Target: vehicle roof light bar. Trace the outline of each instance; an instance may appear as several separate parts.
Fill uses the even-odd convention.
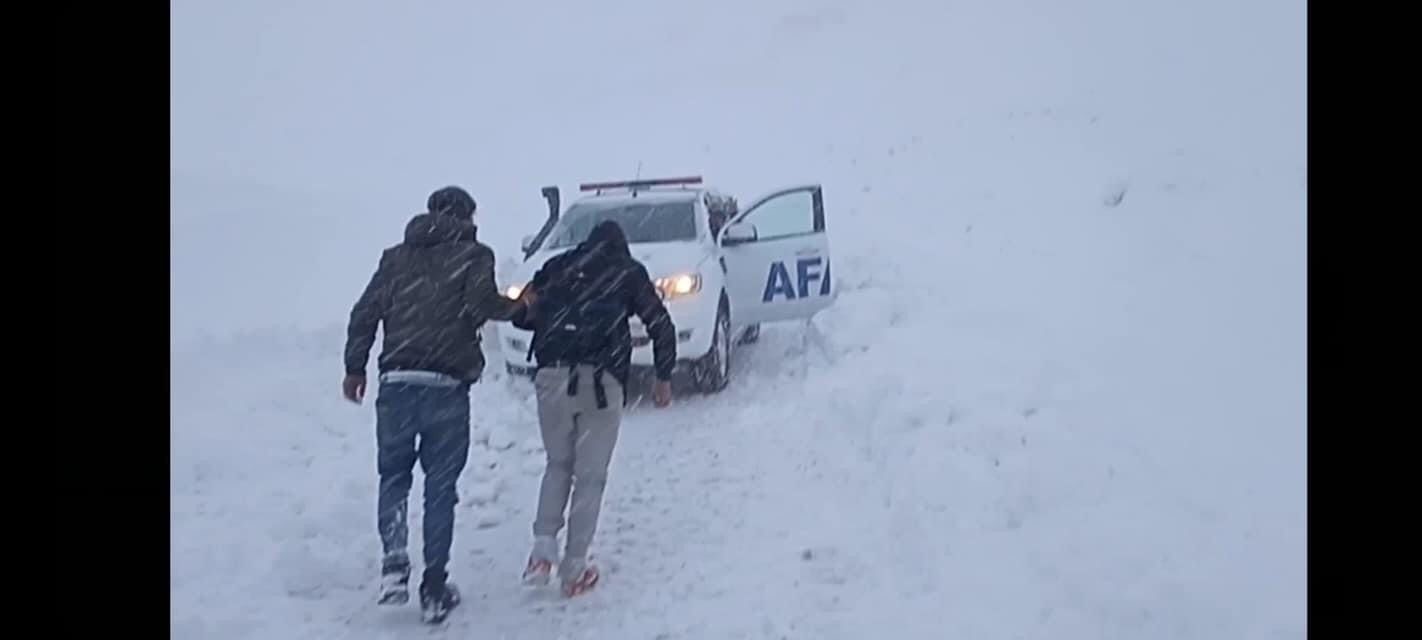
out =
[[[617,189],[628,189],[634,191],[650,187],[663,186],[682,186],[698,184],[702,183],[702,176],[688,176],[686,177],[653,179],[594,183],[584,183],[580,185],[580,192],[594,191],[598,192]]]

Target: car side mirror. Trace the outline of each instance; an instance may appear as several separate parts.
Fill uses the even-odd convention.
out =
[[[526,253],[529,253],[534,245],[536,239],[536,235],[527,235],[522,238],[521,245],[521,250]]]
[[[722,241],[723,246],[732,246],[754,242],[757,240],[758,235],[754,225],[747,223],[739,223],[730,226],[724,230]]]

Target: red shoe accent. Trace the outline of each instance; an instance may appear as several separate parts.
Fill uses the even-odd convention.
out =
[[[538,584],[545,584],[549,581],[552,570],[552,563],[546,560],[530,558],[527,566],[523,574],[523,579],[525,583]]]
[[[577,580],[564,583],[563,588],[565,596],[570,597],[575,597],[581,595],[594,587],[598,582],[600,575],[596,567],[587,566]]]

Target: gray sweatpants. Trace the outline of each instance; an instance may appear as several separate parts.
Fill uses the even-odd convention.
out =
[[[593,387],[594,367],[579,366],[576,395],[568,396],[569,372],[567,368],[547,368],[538,370],[535,380],[541,434],[546,453],[546,467],[542,482],[533,532],[536,537],[555,537],[562,528],[571,490],[572,505],[568,512],[568,527],[565,558],[573,565],[585,560],[596,530],[609,466],[620,426],[624,394],[622,387],[610,373],[602,376],[607,408],[598,410]]]

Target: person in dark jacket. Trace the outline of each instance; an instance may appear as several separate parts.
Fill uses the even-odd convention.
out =
[[[608,221],[595,226],[584,243],[549,260],[534,276],[521,297],[529,302],[513,314],[513,325],[533,332],[533,351],[537,361],[535,380],[540,430],[547,458],[533,527],[534,545],[524,576],[531,584],[547,583],[556,564],[565,595],[574,596],[595,585],[599,573],[587,556],[597,526],[606,478],[627,397],[624,392],[630,372],[631,339],[626,317],[635,314],[641,319],[653,343],[656,378],[652,394],[658,407],[668,406],[671,399],[670,381],[676,360],[676,328],[644,266],[631,256],[625,234],[615,222]],[[595,280],[585,289],[596,292],[595,300],[580,299],[580,303],[602,305],[621,311],[620,319],[592,350],[575,359],[557,350],[558,341],[545,340],[543,333],[551,330],[540,314],[540,289],[570,270],[579,270]],[[568,514],[566,547],[561,563],[558,557],[557,533],[563,528],[565,507]]]
[[[408,601],[407,502],[413,479],[413,466],[418,458],[425,474],[424,505],[424,570],[419,599],[429,621],[440,621],[459,601],[459,591],[448,580],[447,567],[452,539],[457,480],[466,463],[470,436],[469,387],[481,377],[485,362],[481,349],[480,327],[489,320],[506,320],[522,305],[501,295],[494,279],[494,253],[478,241],[472,218],[475,206],[472,196],[456,186],[435,191],[428,200],[428,212],[414,216],[405,227],[403,242],[384,250],[374,274],[351,311],[344,357],[345,373],[343,392],[347,399],[358,404],[365,398],[367,361],[378,325],[383,325],[384,339],[378,362],[380,392],[376,401],[379,486],[376,521],[383,548],[381,604],[401,604]]]

